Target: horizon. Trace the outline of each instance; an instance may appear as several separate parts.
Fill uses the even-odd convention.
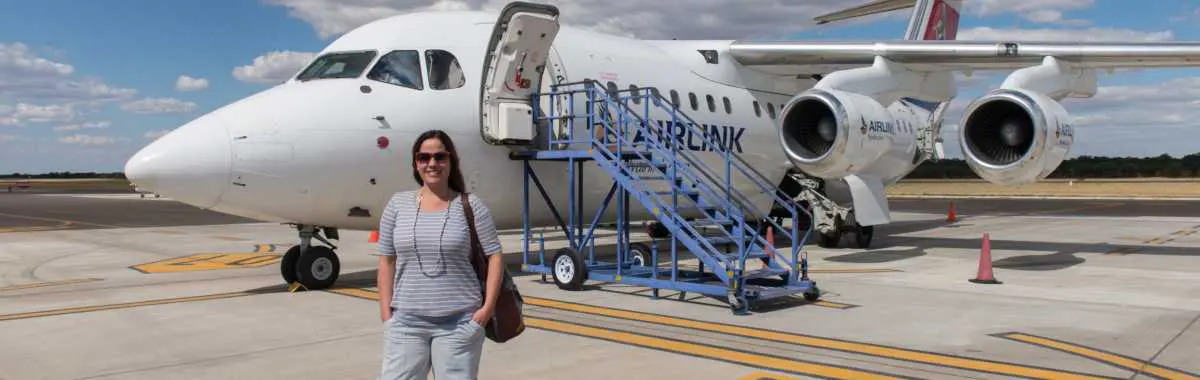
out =
[[[115,0],[102,3],[60,1],[0,4],[0,67],[0,79],[0,89],[0,173],[122,172],[125,161],[142,147],[171,130],[221,106],[266,89],[296,73],[318,51],[346,31],[376,19],[407,12],[436,9],[481,9],[480,2],[392,0],[252,0],[178,0],[166,4]],[[823,0],[807,4],[746,7],[736,2],[697,4],[696,14],[705,14],[705,22],[657,3],[614,8],[592,0],[570,0],[581,13],[563,14],[563,24],[645,39],[841,40],[894,40],[902,37],[910,9],[818,26],[811,17],[865,1]],[[1079,127],[1069,158],[1084,156],[1150,158],[1166,154],[1177,158],[1191,154],[1195,143],[1177,137],[1195,135],[1199,115],[1188,106],[1200,101],[1200,76],[1195,69],[1149,69],[1100,74],[1100,89],[1095,98],[1063,101]],[[968,0],[962,10],[959,40],[1132,41],[1200,40],[1197,22],[1200,8],[1181,0],[1164,1],[1155,9],[1115,0],[1007,1],[1002,4]],[[957,122],[967,102],[1000,84],[1010,71],[981,71],[971,78],[959,74],[959,95],[953,102],[942,130],[947,159],[962,158],[957,142]],[[614,13],[614,9],[638,10],[640,14]],[[101,22],[121,17],[122,23]],[[1144,17],[1124,17],[1133,12]]]

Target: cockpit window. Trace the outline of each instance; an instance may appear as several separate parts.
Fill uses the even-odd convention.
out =
[[[424,89],[422,74],[420,66],[420,54],[415,50],[396,50],[383,56],[367,75],[369,79],[404,87],[420,90]]]
[[[442,90],[453,89],[461,87],[465,84],[465,76],[456,58],[452,53],[442,50],[426,50],[426,63],[428,71],[430,88],[436,90]]]
[[[296,79],[302,81],[321,79],[344,78],[356,78],[360,76],[377,54],[372,51],[363,51],[361,52],[343,52],[326,54],[318,58],[298,75]]]

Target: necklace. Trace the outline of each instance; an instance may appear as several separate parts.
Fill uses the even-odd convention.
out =
[[[412,245],[414,254],[417,258],[418,263],[420,270],[425,276],[430,277],[435,276],[426,272],[423,266],[420,253],[418,249],[416,228],[422,208],[421,203],[423,196],[423,191],[419,190],[416,200],[416,214],[414,215],[412,229]],[[444,216],[438,241],[439,263],[442,271],[444,272],[446,268],[444,252],[442,246],[445,231],[454,197],[452,197],[444,212]]]

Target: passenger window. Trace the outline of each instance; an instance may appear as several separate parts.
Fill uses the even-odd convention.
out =
[[[691,107],[694,111],[699,109],[698,101],[696,96],[695,93],[689,92],[689,98]]]
[[[375,51],[364,51],[362,52],[351,52],[329,53],[318,58],[314,61],[295,78],[301,81],[321,79],[346,78],[358,78],[376,56]]]
[[[373,80],[418,90],[424,90],[419,53],[415,50],[397,50],[384,55],[366,77]]]
[[[459,88],[465,84],[465,76],[458,61],[452,53],[442,50],[428,50],[426,53],[426,63],[428,70],[430,88],[434,90],[443,90]]]
[[[761,117],[761,109],[758,101],[753,101],[753,107],[755,114],[756,117]]]
[[[671,101],[673,104],[675,108],[679,108],[681,105],[680,101],[679,96],[676,90],[671,90],[670,93]]]
[[[714,112],[716,111],[716,107],[713,96],[711,95],[706,95],[706,101],[710,112]]]
[[[732,114],[732,107],[731,102],[728,97],[723,97],[723,102],[725,110],[728,114]]]
[[[767,106],[768,114],[771,119],[775,119],[776,118],[775,109],[772,103],[767,103]]]

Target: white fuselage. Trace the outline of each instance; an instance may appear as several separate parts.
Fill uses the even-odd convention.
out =
[[[523,162],[509,159],[513,147],[488,145],[481,137],[479,112],[482,65],[495,16],[465,11],[397,16],[360,27],[330,44],[321,54],[342,51],[377,50],[376,59],[391,51],[439,49],[452,53],[463,67],[466,84],[449,90],[413,89],[373,80],[365,77],[290,81],[221,108],[160,139],[131,159],[126,173],[137,185],[195,206],[266,221],[285,222],[361,230],[376,230],[380,211],[394,192],[417,188],[411,168],[411,149],[415,136],[429,129],[443,129],[453,138],[461,158],[467,187],[489,207],[499,229],[520,228],[523,221]],[[647,41],[599,34],[563,26],[556,38],[545,78],[568,83],[587,79],[615,83],[619,89],[656,87],[666,99],[678,93],[682,111],[700,123],[721,129],[723,138],[731,142],[744,158],[777,185],[791,167],[781,150],[777,129],[780,108],[794,95],[814,84],[812,80],[784,80],[740,67],[722,52],[729,41]],[[899,130],[881,157],[862,170],[892,183],[913,169],[914,133],[928,126],[923,123],[917,128]],[[533,167],[560,212],[567,213],[567,163],[538,161]],[[585,163],[583,216],[592,217],[613,180],[593,163]],[[533,183],[529,183],[530,221],[535,226],[557,225]],[[706,63],[698,48],[721,51],[717,64]],[[913,121],[925,121],[926,110],[913,108]],[[353,207],[369,210],[369,217],[350,216]],[[633,201],[633,217],[645,218],[647,214]],[[735,184],[747,192],[757,189],[752,184]],[[764,197],[758,207],[765,210],[772,206]],[[690,147],[700,148],[700,140],[685,141]],[[389,140],[386,148],[378,145],[380,137]],[[427,61],[422,59],[422,73],[427,73]],[[728,99],[731,112],[726,112],[724,99]],[[710,95],[716,111],[708,109]],[[698,107],[690,107],[693,93]]]

